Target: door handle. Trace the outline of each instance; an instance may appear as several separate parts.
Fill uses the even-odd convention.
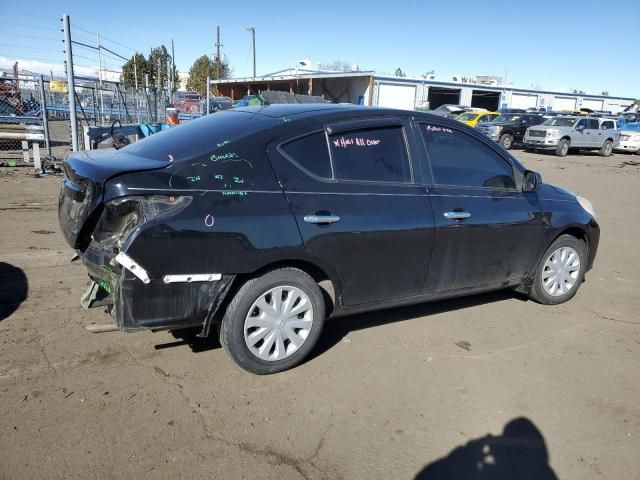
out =
[[[335,215],[305,215],[304,218],[304,222],[308,223],[317,224],[326,224],[335,223],[340,221],[340,217]]]
[[[454,211],[450,212],[445,212],[444,215],[445,218],[455,220],[461,220],[466,219],[471,217],[471,215],[469,212],[465,212],[461,211],[460,212]]]

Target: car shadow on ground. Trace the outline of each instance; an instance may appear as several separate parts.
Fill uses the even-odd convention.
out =
[[[408,320],[412,320],[431,315],[488,304],[515,298],[522,300],[527,300],[525,296],[511,290],[502,290],[486,293],[431,302],[408,306],[399,307],[328,319],[325,323],[323,331],[316,347],[307,361],[319,356],[332,348],[346,337],[350,332]]]
[[[512,419],[506,424],[501,435],[495,436],[490,434],[473,440],[452,450],[447,456],[434,461],[427,465],[416,475],[415,480],[555,480],[559,479],[548,463],[549,457],[544,438],[542,434],[532,421],[523,417]]]
[[[22,302],[27,299],[28,289],[28,280],[23,270],[8,263],[0,262],[0,322],[15,312]]]
[[[416,319],[435,314],[452,311],[515,298],[526,301],[526,297],[511,290],[502,290],[486,293],[408,306],[398,307],[329,319],[325,323],[324,328],[316,346],[310,355],[303,363],[310,361],[331,349],[352,331],[372,328],[386,324]],[[197,335],[202,331],[202,327],[194,327],[176,330],[170,332],[176,340],[171,342],[155,345],[155,350],[185,346],[189,346],[193,352],[198,353],[221,348],[216,327],[212,327],[208,338],[201,338]]]

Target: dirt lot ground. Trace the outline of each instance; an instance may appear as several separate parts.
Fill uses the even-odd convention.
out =
[[[0,176],[0,478],[103,478],[230,478],[340,478],[349,479],[404,478],[452,479],[465,478],[553,479],[551,468],[560,479],[640,479],[640,314],[640,167],[622,163],[640,159],[619,154],[607,159],[594,155],[558,157],[515,151],[529,168],[540,171],[547,181],[558,183],[591,199],[599,215],[603,235],[596,263],[574,301],[555,307],[545,307],[504,292],[344,318],[329,322],[313,359],[291,371],[261,378],[237,369],[214,341],[196,342],[193,332],[176,337],[170,333],[89,333],[84,326],[108,320],[99,309],[84,311],[78,303],[87,279],[82,265],[69,263],[72,253],[57,230],[56,206],[60,177],[35,178],[3,168]],[[478,476],[455,475],[464,466],[481,471]]]

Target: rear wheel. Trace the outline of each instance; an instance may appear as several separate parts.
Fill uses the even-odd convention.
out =
[[[301,270],[293,268],[284,268],[271,271],[261,276],[249,280],[239,289],[227,308],[220,329],[220,341],[228,355],[242,368],[255,374],[267,374],[279,372],[297,366],[311,352],[320,335],[324,323],[325,303],[319,286],[311,277]]]
[[[511,149],[513,145],[513,141],[514,139],[512,135],[508,134],[505,134],[500,137],[499,143],[507,150]]]
[[[530,296],[534,300],[543,304],[559,304],[567,301],[575,295],[584,278],[584,270],[587,260],[587,250],[584,242],[571,235],[562,235],[556,239],[546,251],[537,267],[534,283]]]
[[[603,144],[599,152],[600,156],[606,157],[610,156],[613,150],[613,142],[610,140],[606,140]]]
[[[570,141],[567,139],[561,139],[555,151],[555,155],[560,157],[564,157],[568,154],[570,146]]]

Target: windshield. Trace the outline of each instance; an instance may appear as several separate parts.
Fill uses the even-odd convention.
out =
[[[200,97],[199,96],[189,95],[187,96],[186,97],[186,101],[194,102],[198,102],[200,101]]]
[[[542,125],[551,126],[570,127],[575,124],[577,120],[576,118],[558,117],[554,117],[546,120]]]
[[[492,121],[495,122],[510,122],[508,123],[520,121],[522,117],[521,115],[511,114],[501,114]]]
[[[457,117],[457,120],[462,121],[470,121],[475,119],[479,114],[473,113],[463,113]]]

